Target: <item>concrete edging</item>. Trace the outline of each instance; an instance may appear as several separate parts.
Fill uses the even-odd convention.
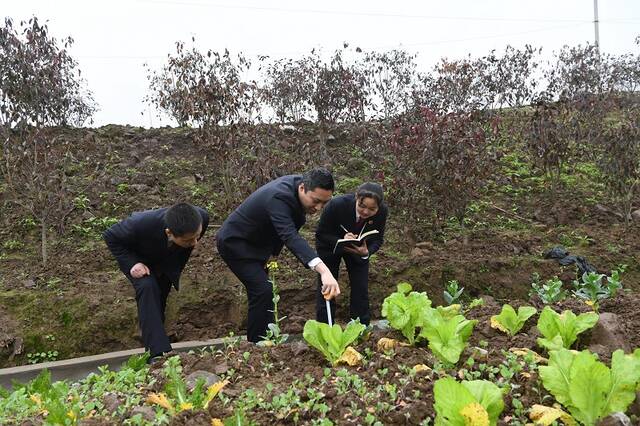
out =
[[[110,370],[119,370],[123,363],[132,356],[144,353],[144,348],[133,349],[88,356],[63,360],[0,369],[0,386],[11,389],[13,381],[21,383],[26,383],[34,379],[45,368],[50,370],[52,381],[69,380],[73,381],[83,379],[91,373],[99,372],[98,367],[107,365]],[[186,352],[207,347],[222,347],[232,339],[239,339],[246,342],[246,335],[218,338],[201,341],[189,341],[172,343],[172,349],[177,352]],[[373,320],[371,324],[374,328],[386,329],[386,320]],[[288,341],[301,340],[302,334],[291,334]]]
[[[97,373],[100,366],[108,366],[110,370],[117,370],[132,356],[144,353],[144,348],[133,349],[88,356],[63,360],[0,369],[0,385],[11,390],[13,381],[26,383],[34,379],[45,368],[49,370],[53,381],[68,380],[81,380],[93,372]],[[187,352],[194,349],[209,347],[220,347],[229,341],[230,337],[199,341],[189,341],[172,343],[173,350],[177,352]],[[238,336],[230,339],[237,339],[246,340],[246,336]]]

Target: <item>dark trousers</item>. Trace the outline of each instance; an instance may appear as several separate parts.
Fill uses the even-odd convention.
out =
[[[344,259],[348,274],[351,292],[350,301],[350,317],[353,319],[359,318],[362,324],[368,325],[371,319],[369,303],[368,288],[368,281],[369,261],[362,259],[350,254],[338,255],[323,253],[319,253],[320,258],[330,270],[334,277],[338,280],[339,269],[341,260]],[[319,276],[316,294],[316,320],[322,322],[328,323],[326,305],[325,300],[321,292],[322,284]],[[335,323],[335,300],[330,301],[332,317]]]
[[[163,275],[158,276],[153,273],[140,278],[134,278],[129,275],[127,275],[135,290],[135,298],[137,303],[139,324],[145,349],[149,351],[152,357],[172,350],[169,339],[166,333],[164,325],[166,303],[171,288],[171,284],[168,279]]]
[[[234,258],[225,253],[223,248],[218,246],[219,252],[222,258],[231,270],[242,283],[247,291],[248,301],[248,309],[247,340],[251,342],[257,342],[263,339],[266,335],[269,323],[274,323],[273,289],[263,262],[257,260],[241,259]]]

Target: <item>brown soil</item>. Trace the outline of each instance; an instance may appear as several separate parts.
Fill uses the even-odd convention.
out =
[[[0,237],[5,241],[14,239],[22,243],[22,249],[0,249],[0,331],[0,367],[26,363],[26,354],[47,350],[58,350],[60,359],[137,347],[140,343],[132,288],[119,271],[95,229],[91,235],[79,233],[73,226],[85,224],[87,219],[108,217],[119,219],[136,210],[167,205],[184,198],[202,206],[212,203],[212,226],[184,272],[181,291],[170,295],[166,328],[173,340],[195,340],[244,333],[246,318],[246,293],[215,252],[215,231],[228,212],[216,210],[219,176],[208,162],[206,146],[194,142],[192,131],[181,129],[144,129],[110,126],[98,129],[61,130],[67,137],[80,141],[87,159],[104,161],[110,172],[82,193],[90,200],[88,208],[72,210],[64,224],[64,234],[50,229],[50,265],[43,269],[39,264],[39,229],[21,225],[26,215],[10,204],[0,204]],[[589,189],[568,187],[553,193],[546,190],[533,190],[521,196],[500,191],[501,181],[517,187],[518,181],[502,176],[490,185],[483,208],[469,217],[475,225],[468,227],[466,238],[454,227],[441,234],[417,233],[418,251],[408,241],[403,216],[392,209],[385,245],[371,265],[370,288],[373,318],[380,318],[381,302],[401,280],[408,280],[417,291],[426,291],[436,304],[442,302],[442,292],[447,281],[456,278],[465,288],[465,300],[489,294],[497,301],[527,300],[532,274],[537,271],[544,280],[557,274],[567,285],[575,276],[574,267],[563,267],[541,256],[551,247],[567,243],[571,252],[582,256],[604,273],[625,262],[628,266],[623,278],[626,289],[638,289],[640,281],[638,223],[626,230],[619,218],[583,201]],[[296,262],[288,252],[278,259],[282,266],[277,279],[282,293],[281,313],[287,316],[283,324],[285,332],[298,333],[306,320],[314,317],[315,276]],[[354,173],[345,166],[352,152],[381,131],[377,128],[368,131],[346,125],[334,132],[343,136],[330,149],[338,182]],[[314,140],[316,133],[310,124],[293,137],[274,127],[266,137],[292,144],[299,140]],[[349,288],[342,272],[343,293],[336,317],[347,321]],[[625,318],[636,319],[638,314],[631,306],[626,312],[614,301],[603,304]],[[303,233],[310,241],[316,218],[312,218]],[[373,170],[363,170],[360,177],[369,180]],[[640,335],[635,329],[627,329],[630,336]],[[514,214],[503,213],[515,206]],[[8,195],[0,192],[1,201]]]
[[[223,392],[229,403],[214,399],[207,412],[184,412],[172,419],[171,425],[209,425],[212,418],[224,418],[232,415],[244,392],[251,388],[265,403],[271,403],[289,392],[304,403],[312,397],[312,390],[322,393],[321,399],[330,408],[325,416],[336,424],[362,424],[367,413],[372,413],[384,424],[419,424],[427,418],[434,419],[433,383],[439,378],[451,375],[464,378],[464,372],[480,372],[475,378],[510,384],[512,390],[505,397],[505,408],[500,418],[500,425],[512,424],[515,419],[526,421],[513,404],[514,394],[525,407],[548,402],[548,397],[540,383],[536,370],[532,370],[520,360],[523,370],[511,378],[505,378],[499,370],[507,361],[506,354],[510,348],[530,348],[545,356],[545,352],[536,345],[537,332],[533,326],[537,320],[538,314],[531,318],[520,333],[511,338],[489,326],[489,317],[499,313],[501,306],[488,296],[484,305],[467,313],[467,318],[479,320],[474,332],[457,368],[452,370],[428,371],[409,374],[410,369],[418,364],[437,365],[436,360],[426,347],[419,345],[415,347],[399,346],[394,351],[380,352],[375,346],[381,336],[403,340],[402,336],[392,330],[375,330],[355,348],[365,356],[365,362],[360,367],[331,367],[319,352],[299,341],[268,348],[245,342],[230,344],[226,349],[202,354],[180,354],[184,376],[200,369],[231,378],[231,383],[224,388]],[[309,424],[318,417],[318,413],[300,408],[279,410],[271,407],[253,407],[244,413],[247,419],[259,424]],[[636,333],[628,334],[631,345],[638,346],[640,322],[632,311],[639,301],[637,295],[621,295],[610,303],[602,306],[601,312],[614,312],[621,316],[621,322]],[[152,367],[158,380],[149,391],[161,391],[164,385],[161,366],[159,362]],[[585,303],[564,302],[553,307],[558,311],[569,307],[575,311],[584,311]],[[352,382],[345,387],[344,372],[356,375],[362,384]],[[575,348],[580,350],[586,348],[591,342],[583,336]],[[395,388],[395,394],[376,393],[379,387],[386,389]],[[478,346],[486,347],[487,353],[479,356]],[[470,367],[466,362],[471,356],[476,363]],[[291,390],[294,383],[302,383],[295,392]],[[375,406],[380,403],[387,404],[382,411]],[[243,353],[249,353],[248,359],[244,359]]]

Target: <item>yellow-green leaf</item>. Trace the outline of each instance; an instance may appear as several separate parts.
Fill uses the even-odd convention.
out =
[[[509,330],[500,323],[497,319],[497,315],[493,315],[490,320],[490,324],[491,328],[497,329],[505,333],[509,333]]]
[[[467,405],[463,407],[460,411],[460,413],[464,419],[465,426],[489,426],[489,417],[488,413],[484,407],[479,403],[475,402]]]
[[[39,408],[42,404],[41,398],[39,394],[31,394],[29,398],[30,398],[31,402],[32,400]]]
[[[154,404],[158,405],[170,411],[173,411],[173,406],[164,393],[156,394],[158,393],[152,393],[147,397],[146,401],[147,403]]]
[[[220,381],[215,383],[208,387],[207,391],[207,395],[204,403],[203,408],[207,408],[209,404],[222,389],[225,386],[230,382],[227,380],[223,380],[225,381]]]
[[[193,408],[193,404],[189,402],[181,402],[178,409],[179,412],[187,410],[192,410]]]
[[[534,425],[549,426],[559,419],[567,426],[571,426],[576,424],[573,418],[569,414],[558,408],[535,404],[531,409],[529,413],[529,418],[534,421]]]

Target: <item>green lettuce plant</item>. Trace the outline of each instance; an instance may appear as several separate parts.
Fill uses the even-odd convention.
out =
[[[611,271],[611,276],[607,277],[607,289],[609,293],[610,297],[615,297],[618,291],[623,288],[622,283],[620,276],[622,272],[626,269],[626,265],[622,265],[619,269],[615,269]]]
[[[452,318],[457,315],[461,314],[461,310],[462,306],[459,304],[453,304],[446,306],[438,306],[435,308],[442,316],[445,320]],[[431,310],[427,309],[422,312],[427,314]]]
[[[489,381],[481,380],[466,381],[458,382],[449,376],[436,381],[434,385],[434,397],[435,401],[434,408],[436,413],[435,426],[458,426],[481,425],[496,425],[499,416],[504,409],[504,405],[502,393],[498,386]]]
[[[429,308],[424,315],[422,323],[422,328],[419,336],[428,340],[428,344],[430,349],[440,361],[455,365],[459,360],[460,355],[466,346],[468,339],[472,332],[477,320],[468,320],[462,315],[456,315],[449,317],[444,314],[442,314],[447,311]]]
[[[388,320],[391,327],[401,332],[412,346],[415,342],[417,328],[421,326],[422,319],[424,312],[431,307],[431,301],[424,292],[415,292],[409,283],[403,282],[397,285],[398,290],[390,295],[383,301],[382,310],[382,316]]]
[[[600,300],[610,297],[610,292],[607,287],[603,282],[603,280],[607,275],[590,272],[584,272],[580,281],[574,280],[573,284],[575,289],[573,293],[576,296],[589,302],[596,310]]]
[[[360,337],[366,327],[357,320],[349,322],[343,331],[339,324],[330,325],[313,320],[309,320],[305,324],[303,331],[303,337],[307,343],[321,352],[329,362],[335,365],[350,344]]]
[[[548,365],[539,367],[539,372],[544,386],[555,398],[558,402],[568,409],[572,416],[582,424],[589,426],[595,425],[599,419],[615,412],[625,412],[636,396],[636,389],[640,381],[640,349],[636,349],[634,355],[625,355],[622,350],[618,350],[613,353],[610,368],[598,360],[597,356],[587,351],[577,353],[564,349],[551,351]]]
[[[622,266],[611,271],[611,276],[591,272],[582,274],[581,280],[574,280],[573,284],[575,289],[573,293],[578,297],[585,300],[597,310],[599,302],[604,299],[615,297],[617,293],[622,287],[620,275],[625,269],[627,265]]]
[[[443,296],[446,304],[451,305],[455,303],[459,300],[462,295],[464,291],[464,287],[460,287],[457,279],[448,281],[445,289],[443,292]]]
[[[544,304],[553,304],[565,299],[567,295],[567,291],[562,288],[563,284],[561,280],[556,276],[542,284],[538,282],[538,279],[534,279],[531,285],[532,289],[529,296],[536,294],[541,299]]]
[[[599,318],[598,314],[594,312],[583,313],[577,316],[571,310],[566,310],[559,314],[548,306],[543,309],[538,320],[537,327],[544,337],[537,339],[538,345],[545,348],[549,351],[562,348],[569,349],[577,339],[579,334],[593,327],[597,322]]]
[[[491,317],[491,327],[504,332],[511,336],[513,336],[519,332],[529,318],[537,312],[536,308],[527,306],[519,307],[517,313],[511,305],[505,304],[503,306],[500,314]]]

